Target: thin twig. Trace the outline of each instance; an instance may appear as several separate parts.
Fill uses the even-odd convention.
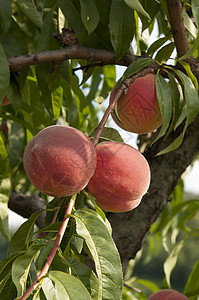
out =
[[[36,279],[33,283],[26,291],[24,294],[20,299],[20,300],[24,300],[28,298],[30,294],[34,291],[39,284],[40,279],[46,275],[53,260],[61,242],[67,226],[69,219],[67,215],[71,213],[75,203],[76,194],[75,196],[72,196],[69,202],[68,206],[66,210],[65,216],[61,226],[57,234],[57,236],[53,247],[42,270]]]

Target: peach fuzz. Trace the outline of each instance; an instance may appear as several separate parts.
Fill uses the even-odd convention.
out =
[[[184,295],[172,289],[163,289],[151,295],[148,299],[149,300],[188,300],[188,298]]]
[[[83,189],[93,175],[96,167],[96,153],[92,143],[88,137],[82,132],[72,127],[59,125],[54,125],[45,128],[32,138],[25,150],[23,160],[26,173],[29,179],[36,188],[45,194],[56,197],[67,196],[75,194]]]
[[[134,133],[143,134],[151,132],[158,128],[162,123],[162,118],[156,93],[155,80],[155,74],[147,74],[146,76],[137,78],[134,82],[130,84],[128,88],[127,93],[123,93],[116,104],[115,108],[116,112],[113,110],[112,117],[116,124],[123,129]],[[110,103],[114,95],[115,85],[110,96]]]
[[[95,197],[97,205],[105,211],[116,212],[122,212],[131,210],[138,206],[143,196],[147,191],[150,183],[150,169],[148,163],[142,154],[137,150],[129,145],[119,142],[103,142],[98,144],[95,148],[97,155],[97,164],[95,172],[88,184],[87,188],[89,193]]]

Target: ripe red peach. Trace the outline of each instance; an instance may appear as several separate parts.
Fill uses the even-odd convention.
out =
[[[116,124],[123,129],[134,133],[143,134],[151,132],[158,128],[162,123],[162,118],[156,93],[155,80],[155,74],[147,74],[146,76],[137,78],[134,82],[130,84],[128,88],[127,93],[123,93],[116,104],[115,109],[112,114],[112,117]],[[115,86],[111,93],[110,98],[110,102],[112,99],[114,94]]]
[[[149,300],[188,300],[188,298],[184,295],[172,289],[163,289],[151,295],[148,299]]]
[[[95,172],[88,184],[87,188],[88,192],[96,198],[96,202],[99,207],[106,211],[115,212],[122,212],[131,210],[138,206],[143,196],[147,192],[150,182],[150,169],[148,163],[144,157],[139,151],[127,144],[119,142],[103,142],[98,144],[95,148],[97,155],[97,164]]]
[[[72,195],[82,190],[87,184],[90,179],[93,175],[96,167],[96,154],[94,146],[88,137],[82,132],[74,128],[68,126],[54,125],[45,128],[32,138],[25,150],[23,160],[26,173],[29,179],[36,188],[45,194],[56,197],[67,196]]]

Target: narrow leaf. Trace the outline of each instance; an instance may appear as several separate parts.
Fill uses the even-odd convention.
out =
[[[193,46],[192,47],[186,54],[179,58],[179,60],[184,60],[188,58],[193,55],[195,51],[199,48],[199,32],[198,35],[195,41]]]
[[[178,70],[176,72],[181,79],[183,83],[184,87],[184,95],[186,103],[187,113],[187,121],[188,125],[192,122],[197,115],[199,111],[199,97],[195,87],[192,82],[191,79],[182,72]]]
[[[0,64],[1,68],[0,77],[0,104],[1,104],[5,96],[8,89],[10,78],[10,73],[7,58],[3,48],[1,44],[0,45]]]
[[[170,34],[169,36],[163,37],[158,39],[152,44],[151,45],[148,49],[147,51],[148,55],[150,55],[154,54],[154,52],[158,50],[170,37]]]
[[[149,15],[144,9],[140,2],[138,1],[140,0],[124,0],[127,5],[134,10],[138,11],[136,12],[141,14],[150,20],[151,19]]]
[[[122,275],[121,264],[119,254],[111,236],[106,226],[99,215],[95,211],[87,209],[76,211],[74,215],[76,222],[76,226],[77,234],[85,239],[85,241],[92,255],[93,259],[95,263],[96,270],[98,277],[98,299],[102,299],[117,300],[121,299],[122,283]]]
[[[5,178],[8,172],[8,156],[6,148],[3,140],[0,134],[0,179],[1,179]]]
[[[0,22],[2,31],[1,34],[1,39],[6,35],[9,29],[11,22],[12,11],[11,10],[11,1],[9,0],[1,0],[0,3]]]
[[[23,223],[15,233],[12,238],[9,244],[8,249],[8,256],[11,256],[17,253],[18,251],[23,250],[28,246],[27,244],[30,240],[32,236],[33,232],[33,228],[35,224],[35,222],[38,217],[42,212],[42,210],[31,215],[31,217],[24,223]]]
[[[60,271],[52,271],[50,272],[49,273],[49,277],[54,283],[55,288],[56,292],[56,299],[62,299],[75,300],[79,299],[83,300],[87,300],[91,299],[89,292],[87,290],[81,281],[77,278],[73,276]]]
[[[170,279],[171,273],[175,266],[176,265],[179,254],[185,243],[185,242],[188,238],[189,237],[185,237],[177,243],[176,244],[172,250],[170,254],[164,263],[164,270],[166,278],[167,283],[170,288],[171,286]]]
[[[194,24],[193,23],[191,19],[185,11],[184,9],[183,11],[183,15],[184,23],[186,28],[189,32],[194,38],[197,38],[198,31]],[[193,1],[192,3],[192,10],[193,8]]]
[[[199,293],[199,275],[198,277],[199,271],[199,259],[195,264],[192,270],[190,275],[189,276],[186,284],[184,290],[184,294],[185,294],[189,297],[191,297],[193,295],[198,295]]]
[[[195,20],[199,28],[199,4],[198,0],[192,0],[191,5],[192,5],[192,9],[194,17]]]
[[[94,31],[97,26],[99,22],[99,14],[96,6],[94,1],[86,0],[80,0],[81,10],[81,15],[82,21],[89,34]]]
[[[131,12],[126,4],[122,1],[113,0],[112,3],[110,11],[110,21],[109,25],[111,37],[111,41],[118,60],[127,52],[130,46],[130,44],[133,38],[134,21],[133,12]]]
[[[36,243],[30,246],[30,247],[24,255],[22,255],[15,260],[12,266],[12,279],[17,289],[17,293],[18,297],[21,297],[25,291],[26,287],[26,284],[30,268],[31,264],[33,260],[37,254],[45,245],[46,244],[38,244]]]
[[[169,126],[172,115],[172,100],[171,96],[170,89],[167,83],[161,75],[157,74],[155,78],[156,88],[156,92],[163,121],[163,123],[161,129],[158,135],[154,141],[152,142],[154,143],[161,137],[165,134]]]
[[[164,46],[160,49],[155,57],[156,60],[161,63],[161,62],[165,62],[170,58],[173,51],[175,47],[175,46],[174,42],[172,42]]]

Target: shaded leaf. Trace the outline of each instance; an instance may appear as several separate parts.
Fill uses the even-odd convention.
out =
[[[110,13],[110,22],[109,26],[110,28],[111,40],[114,50],[116,54],[116,59],[119,60],[128,50],[130,46],[130,44],[133,38],[134,19],[133,12],[131,12],[126,4],[122,1],[113,0],[112,3]]]
[[[1,33],[1,39],[5,38],[4,37],[7,33],[9,29],[11,22],[12,11],[11,10],[11,1],[9,0],[1,0],[0,3],[0,23],[2,32]]]
[[[80,0],[81,10],[81,16],[83,23],[89,34],[94,31],[98,24],[99,20],[99,16],[98,11],[96,7],[95,2],[90,0]]]
[[[36,27],[41,28],[42,24],[42,19],[34,4],[35,3],[31,0],[17,0],[17,3],[19,6],[24,15],[28,17],[30,20]]]
[[[163,121],[163,123],[161,129],[158,135],[154,141],[152,142],[154,143],[161,137],[165,134],[167,129],[168,129],[172,115],[172,100],[171,96],[170,89],[167,83],[164,79],[160,74],[156,74],[155,80],[156,88],[156,92]]]
[[[5,96],[8,89],[10,78],[10,73],[7,58],[5,54],[4,50],[1,44],[0,45],[0,63],[1,67],[0,78],[0,104],[1,104]]]
[[[153,42],[150,46],[147,51],[148,55],[153,55],[155,51],[156,52],[165,42],[167,42],[169,38],[170,40],[170,35],[168,35],[168,36],[160,38]]]
[[[3,236],[7,239],[9,240],[10,239],[10,235],[8,223],[8,204],[10,189],[10,179],[7,178],[0,181],[0,231]]]
[[[175,46],[174,42],[172,42],[164,46],[160,49],[155,57],[156,60],[160,62],[165,62],[170,58],[173,51],[175,47]]]

